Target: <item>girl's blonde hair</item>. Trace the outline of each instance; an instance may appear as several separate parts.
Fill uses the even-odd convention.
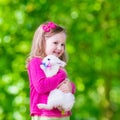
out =
[[[49,23],[47,22],[42,24],[36,29],[38,30],[36,30],[33,38],[31,50],[28,57],[26,61],[26,67],[27,67],[29,62],[33,57],[37,57],[44,58],[46,56],[45,51],[45,44],[46,40],[45,42],[46,37],[51,37],[51,36],[61,32],[64,32],[66,35],[65,29],[63,27],[59,26],[56,24],[55,23],[56,27],[54,29],[50,29],[50,30],[49,32],[45,32],[42,27],[43,25],[47,25]],[[59,58],[62,60],[66,62],[66,58],[67,60],[66,55],[66,49],[65,51],[61,57]]]

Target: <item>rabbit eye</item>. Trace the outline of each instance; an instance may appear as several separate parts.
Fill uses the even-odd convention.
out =
[[[48,61],[50,61],[50,58],[48,58]]]

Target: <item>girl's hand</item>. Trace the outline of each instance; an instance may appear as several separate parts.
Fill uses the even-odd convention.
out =
[[[59,106],[56,108],[60,111],[64,111],[64,109],[60,106]]]
[[[68,79],[66,79],[58,86],[58,90],[59,88],[62,92],[69,93],[67,92],[72,92],[72,88],[71,83]]]
[[[63,111],[64,109],[63,110],[62,106],[58,105],[59,106],[54,106],[55,109],[56,107],[59,111]]]

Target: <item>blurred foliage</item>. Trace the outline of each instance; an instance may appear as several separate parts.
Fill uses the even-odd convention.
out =
[[[0,120],[30,120],[29,109],[29,85],[27,73],[25,67],[25,61],[30,50],[31,43],[34,33],[36,29],[42,22],[49,21],[53,21],[65,27],[66,27],[68,37],[67,38],[67,49],[69,56],[69,60],[68,64],[66,68],[69,76],[71,80],[75,82],[77,88],[75,96],[76,96],[76,102],[72,112],[71,120],[119,120],[120,118],[120,73],[119,75],[120,69],[120,14],[119,0],[71,0],[67,1],[57,0],[0,0]]]

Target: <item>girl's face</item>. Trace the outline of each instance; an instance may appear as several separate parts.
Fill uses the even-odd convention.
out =
[[[59,57],[64,53],[65,47],[66,37],[65,33],[61,32],[62,33],[58,33],[48,38],[46,38],[46,46],[45,51],[46,55],[56,55],[54,56]]]

